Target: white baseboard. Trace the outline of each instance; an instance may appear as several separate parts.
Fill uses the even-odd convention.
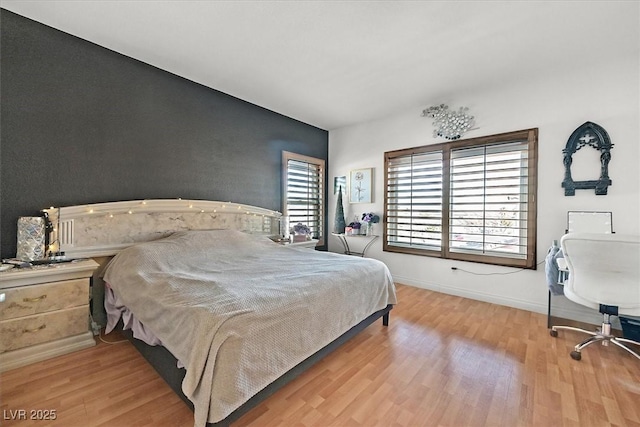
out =
[[[546,315],[548,308],[546,303],[542,304],[525,300],[499,295],[487,293],[477,290],[472,290],[418,280],[412,278],[395,275],[393,276],[395,282],[447,294],[510,307],[516,308]],[[593,324],[598,326],[602,320],[601,315],[596,311],[573,304],[576,307],[570,306],[559,306],[556,299],[565,298],[561,296],[552,296],[552,316]],[[540,285],[544,287],[545,297],[547,294],[547,290],[544,283]]]
[[[65,354],[76,351],[96,345],[92,332],[87,332],[82,334],[64,338],[4,353],[0,355],[0,372],[2,372]]]

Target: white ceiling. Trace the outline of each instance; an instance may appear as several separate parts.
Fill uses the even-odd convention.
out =
[[[594,61],[607,61],[639,54],[640,3],[636,1],[244,1],[22,1],[0,0],[0,5],[6,9],[202,84],[304,122],[329,130],[382,117],[415,107],[418,115],[422,108],[448,101],[450,95],[479,87],[491,87],[553,70],[587,66]]]

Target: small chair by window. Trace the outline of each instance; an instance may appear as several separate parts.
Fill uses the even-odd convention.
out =
[[[550,335],[556,337],[559,330],[570,330],[589,334],[591,337],[577,345],[571,353],[572,359],[581,360],[581,350],[597,341],[605,345],[613,343],[640,359],[640,354],[625,344],[632,344],[640,346],[640,342],[618,337],[611,334],[610,316],[627,315],[640,317],[640,236],[594,233],[568,233],[561,238],[561,245],[569,270],[568,278],[564,286],[564,293],[567,298],[579,304],[599,310],[603,315],[602,327],[596,332],[568,326],[552,326]]]

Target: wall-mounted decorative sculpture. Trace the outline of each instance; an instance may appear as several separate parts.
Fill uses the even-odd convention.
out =
[[[430,117],[434,118],[434,131],[433,133],[434,137],[443,137],[449,140],[454,140],[458,139],[466,132],[471,129],[475,122],[474,117],[467,114],[468,107],[462,107],[457,111],[449,110],[447,105],[441,104],[438,106],[433,106],[423,110],[422,117]]]
[[[595,195],[606,195],[608,190],[608,186],[613,184],[608,174],[608,165],[611,158],[611,150],[613,146],[607,133],[603,127],[591,122],[585,122],[572,133],[563,151],[563,161],[565,168],[565,173],[562,186],[565,190],[565,196],[575,196],[575,189],[595,189]],[[574,181],[571,175],[571,167],[573,160],[572,155],[586,145],[600,151],[600,176],[598,180]]]

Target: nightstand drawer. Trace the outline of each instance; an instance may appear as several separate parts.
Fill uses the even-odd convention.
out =
[[[84,278],[37,285],[17,287],[0,291],[5,294],[4,302],[0,302],[0,321],[67,308],[89,304],[89,279]]]
[[[43,314],[39,314],[0,322],[0,353],[21,348],[78,334],[86,333],[88,329],[88,323],[89,307],[87,303],[86,305]]]

